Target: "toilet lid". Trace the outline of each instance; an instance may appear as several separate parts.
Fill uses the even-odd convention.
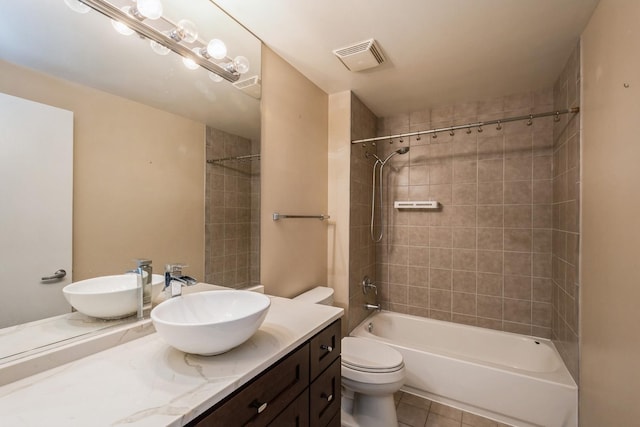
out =
[[[293,298],[295,300],[308,302],[313,303],[320,303],[324,302],[333,297],[334,289],[324,286],[318,286]]]
[[[341,354],[342,360],[342,364],[356,370],[372,372],[391,372],[397,370],[403,366],[403,357],[399,352],[392,348],[381,343],[363,338],[346,337],[341,340],[342,350]]]

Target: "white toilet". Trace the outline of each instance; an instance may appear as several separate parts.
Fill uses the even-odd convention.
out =
[[[346,337],[341,340],[341,371],[342,381],[341,426],[346,427],[383,427],[398,426],[393,394],[400,389],[404,382],[405,376],[405,369],[402,355],[394,349],[378,342],[362,338]],[[333,289],[319,286],[294,298],[296,300],[329,305],[333,304]]]

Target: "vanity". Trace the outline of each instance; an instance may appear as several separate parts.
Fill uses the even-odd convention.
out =
[[[187,354],[169,347],[156,332],[4,385],[0,389],[0,425],[40,426],[45,425],[81,426],[94,425],[171,426],[224,426],[243,425],[340,426],[340,320],[344,311],[339,308],[312,304],[271,296],[271,307],[261,327],[248,341],[226,353],[208,357]]]

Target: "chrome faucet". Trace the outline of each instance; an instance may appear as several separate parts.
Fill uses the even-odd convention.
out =
[[[189,276],[183,275],[182,270],[187,265],[181,264],[167,264],[165,267],[165,283],[163,291],[166,291],[172,298],[182,295],[182,286],[191,286],[196,284],[197,280]]]
[[[137,274],[138,290],[137,319],[143,319],[145,312],[151,308],[151,299],[152,261],[144,259],[137,259],[137,268],[133,271]]]

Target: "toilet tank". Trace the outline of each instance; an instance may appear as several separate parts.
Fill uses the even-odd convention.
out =
[[[334,289],[324,286],[318,286],[297,296],[293,298],[294,300],[303,301],[311,303],[327,305],[333,305],[333,299]]]

